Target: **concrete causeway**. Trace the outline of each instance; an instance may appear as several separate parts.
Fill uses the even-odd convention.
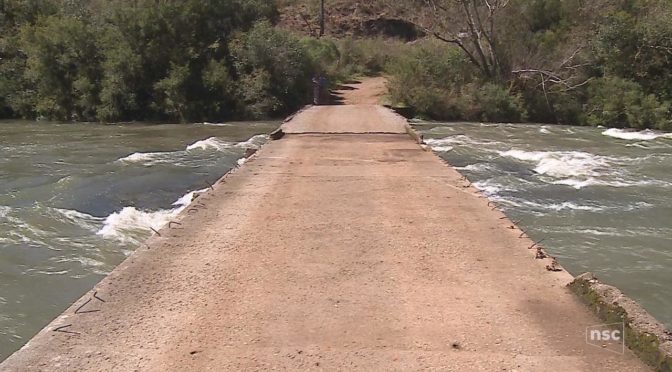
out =
[[[198,198],[171,226],[167,226],[20,350],[0,365],[1,371],[153,371],[308,370],[576,371],[641,371],[648,370],[629,350],[621,355],[586,343],[586,327],[602,323],[564,286],[573,279],[569,273],[549,271],[551,259],[537,260],[530,241],[454,170],[407,136],[405,121],[386,109],[374,104],[308,108],[283,125],[285,137],[267,144],[243,166],[214,185],[214,189]]]

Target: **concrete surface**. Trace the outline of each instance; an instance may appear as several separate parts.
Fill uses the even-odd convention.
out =
[[[406,134],[406,120],[381,106],[369,105],[348,105],[346,106],[313,106],[307,108],[289,122],[284,124],[282,128],[285,134],[305,134],[309,133],[318,134],[356,134],[373,133]]]

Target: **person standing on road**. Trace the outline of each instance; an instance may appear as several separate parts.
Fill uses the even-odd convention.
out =
[[[315,105],[319,105],[320,103],[320,98],[321,92],[320,81],[321,77],[317,75],[315,75],[312,80],[313,86],[313,104]]]
[[[312,79],[313,85],[314,94],[313,101],[314,105],[321,105],[326,102],[327,94],[326,96],[327,86],[328,82],[325,76],[321,75],[317,75]]]

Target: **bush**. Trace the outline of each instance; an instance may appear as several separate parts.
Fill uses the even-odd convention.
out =
[[[403,53],[389,63],[386,70],[390,76],[389,90],[392,101],[396,104],[406,105],[414,108],[420,115],[432,118],[450,120],[461,119],[468,103],[463,97],[465,86],[475,78],[476,72],[460,51],[454,48],[432,41],[419,44]]]
[[[605,76],[616,76],[636,82],[648,93],[653,93],[665,99],[672,99],[672,60],[669,55],[672,48],[672,6],[668,5],[663,8],[652,6],[646,15],[635,15],[622,11],[616,12],[608,17],[600,28],[594,43],[595,54],[599,59],[599,63]]]
[[[37,24],[24,26],[21,31],[21,43],[28,57],[25,75],[36,88],[35,108],[38,115],[63,120],[95,120],[95,108],[98,102],[100,71],[100,53],[94,31],[88,24],[76,18],[50,16],[40,20]]]
[[[527,115],[522,98],[520,96],[510,94],[508,90],[498,85],[491,83],[485,83],[479,90],[476,96],[476,104],[480,111],[480,120],[490,122],[520,122],[526,120]]]
[[[0,116],[15,115],[30,118],[40,117],[61,120],[110,121],[129,120],[212,121],[243,117],[250,112],[256,117],[284,113],[307,101],[310,86],[311,65],[298,41],[287,33],[278,31],[267,23],[255,26],[259,20],[274,21],[277,17],[276,3],[263,0],[188,0],[157,3],[150,0],[104,2],[46,0],[37,2],[13,1],[0,7]],[[257,97],[238,90],[247,88],[262,95]],[[231,42],[234,35],[239,42]]]
[[[587,105],[587,123],[594,126],[601,125],[612,127],[630,127],[640,129],[650,128],[663,130],[670,129],[670,106],[668,102],[662,102],[654,95],[645,93],[640,85],[633,81],[615,77],[609,77],[596,80],[589,87],[589,99]]]
[[[473,120],[518,122],[526,119],[527,114],[521,96],[510,94],[507,89],[492,83],[483,83],[479,78],[478,72],[460,50],[444,43],[431,41],[423,43],[399,56],[389,64],[387,70],[391,77],[389,87],[392,100],[396,103],[413,107],[419,114],[433,119],[454,120]]]
[[[388,40],[380,38],[355,40],[350,38],[345,38],[340,44],[341,56],[339,62],[339,68],[351,75],[360,75],[371,76],[378,75],[385,71],[386,66],[400,55],[406,50],[405,44],[397,40]]]
[[[240,84],[238,88],[240,96],[244,99],[246,105],[255,104],[249,100],[255,97],[244,90],[251,88],[258,97],[259,102],[265,102],[264,106],[267,114],[274,115],[284,114],[308,102],[312,89],[312,78],[314,74],[311,61],[308,54],[298,39],[289,33],[281,31],[275,28],[268,22],[260,22],[248,32],[240,35],[230,45],[234,65],[243,82],[254,81],[254,85]],[[253,116],[258,117],[260,112],[252,112]]]
[[[306,37],[306,38],[301,39],[301,44],[311,62],[313,70],[332,75],[337,73],[338,65],[341,54],[339,47],[334,40],[327,38],[318,38],[320,39]]]

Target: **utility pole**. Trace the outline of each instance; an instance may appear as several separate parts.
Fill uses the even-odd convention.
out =
[[[325,0],[320,0],[320,30],[319,35],[320,37],[324,36],[325,32]]]

